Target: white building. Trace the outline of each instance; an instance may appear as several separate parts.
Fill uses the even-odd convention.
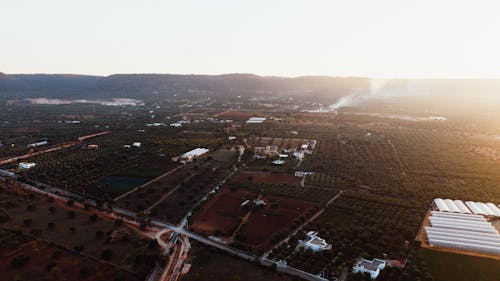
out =
[[[249,118],[246,122],[246,123],[251,124],[259,124],[264,122],[267,118],[263,117],[253,117]]]
[[[361,257],[356,261],[356,262],[351,270],[355,273],[367,273],[370,275],[371,279],[374,279],[378,277],[381,271],[385,268],[386,264],[387,263],[383,260],[379,259],[367,260]]]
[[[173,127],[178,127],[176,128],[182,127],[182,124],[180,123],[171,123],[170,126]]]
[[[295,171],[295,177],[300,177],[300,178],[304,177],[308,175],[313,175],[314,173],[315,172],[299,171]]]
[[[185,163],[190,162],[203,155],[209,152],[209,149],[203,148],[196,148],[181,155],[180,160],[181,163]]]
[[[327,243],[326,240],[319,237],[317,231],[309,231],[306,238],[303,243],[305,247],[310,249],[315,252],[317,251],[330,250],[332,249],[332,245]]]
[[[46,141],[40,141],[42,142],[33,143],[26,146],[34,148],[41,146],[46,145],[49,143]]]
[[[228,139],[229,141],[236,140],[236,136],[229,136]]]
[[[18,169],[25,170],[30,169],[35,167],[38,164],[31,162],[20,162],[18,167],[20,168]]]
[[[142,146],[143,145],[139,142],[136,142],[132,143],[133,148],[134,147],[137,147],[138,148]]]
[[[274,160],[272,163],[275,165],[282,165],[286,162],[284,160],[278,159],[279,160]]]

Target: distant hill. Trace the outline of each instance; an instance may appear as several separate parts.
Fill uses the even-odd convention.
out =
[[[311,95],[325,97],[337,98],[355,91],[368,91],[370,81],[366,78],[346,78],[315,76],[310,76],[293,78],[275,77],[265,77],[249,74],[201,75],[140,74],[118,74],[105,77],[97,76],[50,74],[15,74],[11,75],[0,75],[0,96],[35,97],[64,97],[68,98],[81,97],[124,97],[148,99],[153,96],[169,96],[174,94],[183,95],[201,95],[205,94],[218,95]]]

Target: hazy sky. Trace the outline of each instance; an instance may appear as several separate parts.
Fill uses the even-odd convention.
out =
[[[247,0],[185,0],[179,1],[143,0],[0,0],[0,71],[7,73],[71,73],[108,75],[114,73],[193,73],[197,74],[246,73],[293,76],[308,75],[395,77],[500,77],[500,1],[418,0],[342,0],[309,1]]]

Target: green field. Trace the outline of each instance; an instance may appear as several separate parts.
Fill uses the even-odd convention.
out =
[[[432,276],[435,281],[500,281],[500,261],[489,259],[443,252],[435,251],[421,248],[419,251],[419,259],[423,265],[421,269],[425,267]]]

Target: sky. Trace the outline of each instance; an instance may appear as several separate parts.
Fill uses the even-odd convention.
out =
[[[421,0],[417,1],[397,0],[285,0],[180,0],[0,0],[0,73],[64,73],[106,75],[118,73],[164,73],[197,74],[250,73],[261,75],[296,76],[306,75],[359,76],[390,78],[500,78],[500,1]]]

